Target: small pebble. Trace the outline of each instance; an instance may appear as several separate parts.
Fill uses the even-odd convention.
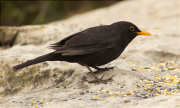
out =
[[[64,101],[68,101],[68,99],[63,99],[65,100],[61,100]]]
[[[41,105],[39,104],[43,104],[43,102],[39,102],[38,104]]]
[[[77,99],[80,100],[82,100],[82,98]]]
[[[168,68],[168,70],[174,70],[176,68]]]
[[[156,96],[155,93],[152,93],[152,97],[155,97]]]
[[[93,98],[89,98],[89,100],[93,100]]]
[[[172,63],[166,63],[166,66],[172,66]]]
[[[173,90],[173,88],[169,88],[167,89],[169,92]]]
[[[149,91],[147,90],[152,91],[156,89],[153,88],[147,88],[146,91]]]
[[[140,85],[136,85],[136,87],[140,88],[141,86]]]
[[[139,93],[135,93],[134,96],[137,97],[141,97],[141,94]]]
[[[180,89],[180,84],[177,84],[177,89]]]
[[[104,89],[104,87],[101,87],[100,91]]]
[[[148,98],[148,96],[144,95],[142,95],[141,98]]]
[[[163,87],[161,85],[157,85],[157,87]]]
[[[142,92],[142,90],[136,90],[138,91],[134,91],[138,93]]]
[[[157,67],[160,69],[161,69],[165,68],[162,66]]]
[[[165,90],[167,88],[165,87],[160,87],[159,86],[160,90]]]
[[[164,63],[166,61],[160,61],[160,63]]]
[[[149,81],[152,81],[152,79],[146,79]],[[150,83],[152,82],[148,82]]]
[[[142,95],[148,95],[148,92],[144,92],[142,93],[140,94]]]
[[[165,72],[165,70],[163,69],[161,69],[161,72]]]
[[[143,81],[146,79],[141,78],[143,79],[139,79]]]
[[[56,88],[59,88],[61,86],[57,85]]]
[[[143,69],[150,69],[152,68],[146,67]]]
[[[159,83],[156,81],[154,81],[154,83]]]
[[[136,69],[132,69],[132,71],[138,71]]]
[[[124,100],[124,103],[132,102],[130,100]]]
[[[173,81],[173,79],[168,79],[168,81]]]
[[[161,78],[160,82],[164,82],[166,79],[165,78]]]
[[[82,92],[81,91],[80,95],[84,95],[86,93]]]

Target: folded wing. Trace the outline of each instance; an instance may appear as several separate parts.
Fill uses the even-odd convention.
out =
[[[70,56],[81,55],[94,53],[105,49],[112,48],[116,47],[116,41],[118,41],[116,38],[117,33],[116,32],[115,30],[111,29],[111,27],[107,25],[106,26],[96,27],[90,28],[78,33],[77,33],[65,38],[59,42],[55,43],[56,44],[51,44],[50,48],[56,50],[55,53],[60,53],[64,56]]]

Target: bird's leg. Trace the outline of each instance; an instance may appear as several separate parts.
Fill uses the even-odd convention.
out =
[[[93,76],[94,76],[96,81],[101,82],[95,75],[89,67],[90,66],[85,65]]]
[[[105,74],[99,79],[95,76],[94,72],[91,72],[93,71],[88,67],[90,66],[85,65],[88,69],[90,72],[91,73],[92,73],[92,74],[95,78],[96,79],[92,81],[88,81],[89,83],[93,83],[97,82],[107,84],[108,81],[112,80],[112,77],[116,75],[111,76],[111,77],[105,80],[102,80]]]

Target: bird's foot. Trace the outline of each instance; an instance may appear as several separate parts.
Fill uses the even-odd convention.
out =
[[[82,79],[84,80],[81,82],[88,81],[88,83],[102,83],[107,84],[107,82],[111,81],[113,76],[114,76],[114,75],[109,78],[105,80],[102,80],[105,74],[100,78],[100,79],[96,77],[94,73],[90,68],[88,65],[85,65],[93,76],[94,76],[95,80],[90,81],[86,80],[86,77]],[[96,67],[95,66],[95,68],[96,68]]]
[[[114,67],[110,67],[108,66],[104,68],[96,68],[98,67],[94,68],[97,69],[99,71],[109,71],[110,69],[119,68],[115,66]]]
[[[107,84],[107,82],[110,82],[114,79],[112,79],[115,75],[112,76],[107,79],[103,80],[103,78],[105,74],[100,78],[97,78],[91,81],[88,81],[88,83],[100,83]]]
[[[98,71],[93,72],[94,74],[98,74],[104,72],[105,71],[109,71],[110,69],[119,68],[115,66],[113,67],[108,67],[108,66],[104,68],[92,67],[94,68]],[[90,73],[92,72],[88,72],[87,75]]]

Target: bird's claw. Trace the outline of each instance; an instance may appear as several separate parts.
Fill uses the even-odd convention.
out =
[[[109,71],[110,69],[119,68],[117,66],[111,67],[108,66],[104,68],[97,68],[98,71]]]
[[[110,66],[103,68],[99,68],[98,71],[107,71],[111,69],[114,69],[114,67],[108,67]]]
[[[104,68],[94,68],[98,70],[92,73],[97,74],[105,71],[109,71],[110,69],[119,68],[117,66],[111,67],[108,66]],[[90,72],[87,73],[87,74],[88,75]]]

